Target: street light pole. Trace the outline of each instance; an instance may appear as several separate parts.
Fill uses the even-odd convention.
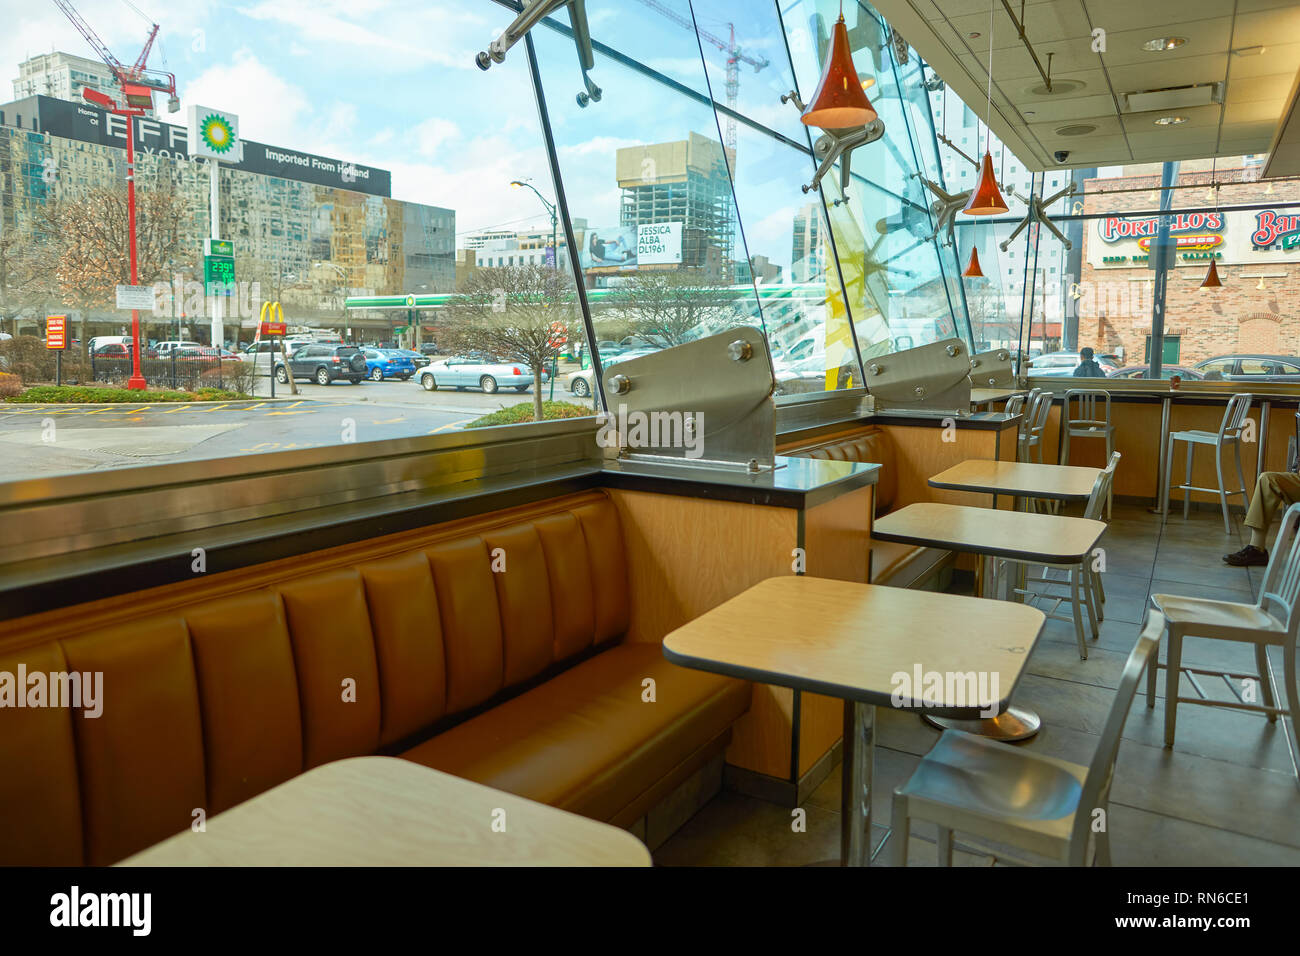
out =
[[[514,188],[525,187],[532,190],[548,212],[552,227],[553,268],[559,269],[558,254],[558,212],[557,205],[549,201],[528,181],[516,180],[509,184]]]

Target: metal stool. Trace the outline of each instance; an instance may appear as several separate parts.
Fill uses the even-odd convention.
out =
[[[1169,437],[1166,459],[1165,490],[1165,506],[1162,523],[1167,522],[1172,475],[1172,463],[1176,441],[1187,442],[1186,482],[1178,486],[1184,493],[1184,519],[1190,514],[1190,491],[1218,492],[1226,532],[1231,533],[1232,529],[1228,506],[1228,496],[1240,494],[1246,507],[1250,508],[1240,456],[1241,435],[1253,398],[1250,393],[1240,393],[1232,396],[1226,408],[1218,433],[1199,430],[1172,432]],[[1191,485],[1194,447],[1199,444],[1213,446],[1215,450],[1218,488],[1208,488]],[[1225,444],[1231,444],[1235,453],[1235,460],[1241,488],[1229,491],[1225,486],[1222,462],[1222,449]]]

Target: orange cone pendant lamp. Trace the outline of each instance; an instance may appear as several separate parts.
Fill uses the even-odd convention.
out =
[[[979,261],[977,248],[972,247],[971,256],[968,265],[963,273],[963,276],[972,278],[986,276],[983,272]]]
[[[1209,268],[1205,277],[1199,288],[1203,289],[1208,288],[1218,288],[1222,286],[1217,269],[1217,263],[1212,258]]]
[[[991,134],[988,123],[991,115],[991,94],[993,59],[993,5],[990,9],[988,74],[988,88],[985,124],[985,139],[986,149],[979,182],[977,188],[973,190],[962,214],[970,216],[988,216],[1008,212],[1008,207],[998,188],[994,173],[989,141]]]
[[[973,191],[967,204],[962,211],[964,215],[977,216],[988,216],[1008,212],[1008,206],[1001,194],[994,174],[991,153],[986,150],[982,166],[981,177],[977,188]]]
[[[879,116],[870,103],[852,60],[847,29],[842,13],[833,28],[831,49],[822,77],[810,103],[801,116],[801,120],[805,125],[826,129],[838,129],[867,125]]]

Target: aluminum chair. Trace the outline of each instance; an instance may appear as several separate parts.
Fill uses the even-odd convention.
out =
[[[1015,410],[1023,413],[1017,436],[1018,460],[1026,460],[1026,451],[1030,428],[1038,396],[1044,391],[1040,387],[1033,387],[1023,396],[1013,396],[1008,405],[1017,398],[1021,398],[1021,404],[1017,406]]]
[[[1127,660],[1093,759],[1086,767],[962,731],[946,730],[903,786],[894,790],[890,848],[894,865],[906,865],[910,825],[913,820],[929,820],[938,826],[938,864],[951,866],[954,830],[1001,844],[1006,844],[1064,865],[1110,865],[1108,803],[1122,731],[1144,668],[1152,668],[1165,620],[1153,610]],[[1098,810],[1104,813],[1105,828],[1092,832]]]
[[[1115,428],[1111,421],[1111,397],[1109,392],[1103,389],[1070,389],[1065,394],[1063,406],[1062,444],[1059,463],[1065,465],[1069,464],[1071,438],[1104,438],[1106,443],[1106,460],[1113,454]],[[1109,519],[1113,509],[1113,490],[1112,495],[1107,501],[1107,515]],[[1103,406],[1103,416],[1098,415],[1098,404]]]
[[[1241,436],[1253,398],[1250,393],[1239,393],[1232,396],[1228,403],[1218,433],[1199,430],[1174,431],[1169,435],[1164,479],[1165,505],[1162,522],[1167,521],[1175,444],[1180,441],[1187,443],[1186,462],[1186,482],[1178,486],[1183,491],[1184,519],[1190,515],[1190,491],[1218,492],[1224,521],[1225,532],[1232,532],[1227,496],[1240,494],[1247,509],[1249,502],[1241,459]],[[1207,488],[1192,485],[1193,453],[1197,444],[1214,446],[1218,488]],[[1226,489],[1223,472],[1222,451],[1224,445],[1230,445],[1234,448],[1236,465],[1241,487],[1231,491]]]
[[[1031,453],[1036,449],[1039,463],[1043,461],[1043,437],[1052,407],[1052,393],[1039,389],[1036,395],[1032,393],[1028,399],[1022,432],[1020,461],[1028,461]]]
[[[1019,565],[1045,568],[1043,577],[1026,577],[1022,586],[1012,587],[1013,595],[1024,598],[1027,604],[1037,601],[1053,601],[1052,607],[1044,612],[1048,618],[1073,622],[1081,660],[1088,659],[1088,649],[1085,637],[1084,616],[1088,617],[1088,628],[1094,640],[1099,637],[1099,624],[1103,619],[1104,590],[1099,573],[1087,556],[1079,564],[1040,564],[1036,562],[1020,562],[1013,559],[1000,559],[1003,565]],[[1100,521],[1112,490],[1115,471],[1122,455],[1113,451],[1107,466],[1098,476],[1090,493],[1083,517]],[[1069,616],[1059,613],[1060,605],[1069,602],[1071,612]],[[1053,593],[1052,587],[1069,588],[1068,594]],[[1063,578],[1050,577],[1050,571],[1066,572]]]
[[[1150,600],[1166,619],[1167,635],[1166,664],[1154,663],[1147,676],[1147,707],[1154,708],[1158,668],[1165,668],[1165,746],[1174,746],[1177,705],[1186,703],[1221,707],[1265,714],[1271,724],[1281,716],[1291,719],[1290,742],[1292,763],[1300,786],[1300,743],[1297,739],[1297,716],[1300,712],[1300,683],[1297,679],[1297,637],[1300,632],[1300,536],[1296,532],[1300,518],[1300,503],[1292,504],[1286,511],[1254,605],[1179,595],[1153,594]],[[1188,636],[1254,644],[1257,674],[1226,672],[1182,665],[1182,641]],[[1234,702],[1210,699],[1195,677],[1199,675],[1222,678],[1235,698]],[[1283,648],[1283,694],[1279,695],[1268,666],[1267,649],[1270,645]],[[1256,682],[1264,704],[1245,701],[1242,689],[1245,681]],[[1180,677],[1185,673],[1197,697],[1179,697]]]
[[[1007,401],[1004,407],[1004,413],[1008,415],[1014,415],[1022,413],[1026,398],[1024,394],[1017,394],[1010,397]]]

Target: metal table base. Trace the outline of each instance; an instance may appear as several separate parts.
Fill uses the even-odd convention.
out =
[[[870,866],[871,813],[876,727],[875,705],[848,700],[844,700],[841,798],[841,866]]]

